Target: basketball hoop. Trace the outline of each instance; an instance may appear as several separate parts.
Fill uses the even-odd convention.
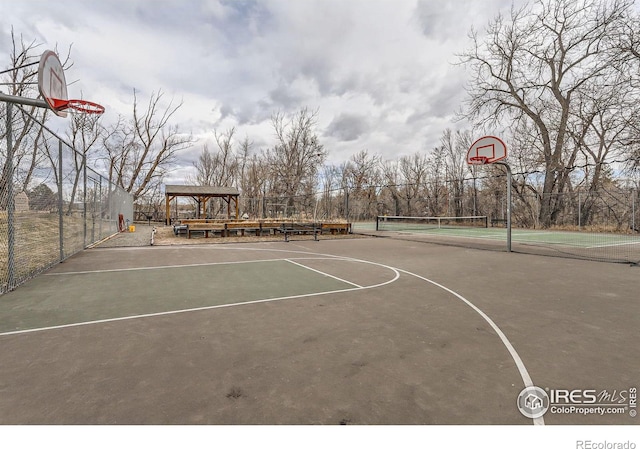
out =
[[[489,159],[487,156],[471,156],[473,157],[469,157],[469,164],[474,165],[486,165]]]
[[[105,112],[105,108],[101,105],[96,103],[85,100],[75,99],[69,100],[65,100],[53,99],[53,107],[54,111],[63,111],[84,113],[91,114],[101,114]]]
[[[471,165],[482,165],[491,164],[504,159],[507,157],[507,150],[506,146],[502,140],[494,136],[485,136],[473,142],[467,153],[467,163]]]

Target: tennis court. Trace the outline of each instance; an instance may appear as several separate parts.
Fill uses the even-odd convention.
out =
[[[518,395],[527,383],[550,389],[592,389],[621,392],[638,386],[640,351],[633,342],[638,323],[638,268],[621,265],[437,245],[401,239],[362,238],[334,240],[87,249],[0,298],[0,424],[534,424],[635,424],[629,405],[622,414],[549,413],[534,420],[522,416],[516,405]]]
[[[632,234],[581,232],[573,232],[557,230],[537,230],[513,228],[511,233],[512,249],[518,252],[561,256],[615,262],[640,263],[640,236]],[[428,241],[488,249],[489,247],[501,250],[506,249],[507,229],[503,227],[469,226],[427,226],[420,224],[382,223],[377,232],[375,222],[364,222],[354,224],[355,231],[377,236],[392,236],[396,238],[416,238]]]

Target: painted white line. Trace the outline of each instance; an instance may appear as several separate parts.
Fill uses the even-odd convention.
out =
[[[362,286],[338,277],[329,274],[313,268],[307,266],[294,261],[290,259],[283,259],[290,263],[306,269],[317,273],[330,278],[349,284],[358,288],[362,288]]]
[[[609,247],[625,246],[636,245],[640,244],[640,241],[635,241],[635,242],[615,243],[607,244],[597,245],[586,247],[586,249],[606,248]]]
[[[534,386],[531,378],[521,358],[511,343],[506,336],[493,320],[480,309],[461,295],[445,286],[434,281],[411,272],[401,269],[397,270],[401,272],[418,278],[446,291],[461,300],[479,314],[494,330],[510,354],[515,363],[525,386],[526,387]],[[534,424],[539,425],[544,425],[544,421],[543,417],[533,419]]]
[[[246,264],[253,263],[282,261],[286,259],[264,259],[260,260],[240,261],[217,262],[193,264],[175,265],[169,265],[150,267],[140,267],[116,269],[95,270],[85,271],[63,272],[45,273],[44,276],[60,276],[69,275],[88,274],[120,272],[137,271],[164,269],[171,269],[187,267],[201,267],[221,265]]]

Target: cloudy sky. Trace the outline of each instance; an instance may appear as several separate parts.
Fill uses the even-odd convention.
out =
[[[340,163],[363,149],[389,159],[436,146],[443,129],[464,126],[454,121],[454,115],[464,97],[465,70],[456,64],[456,54],[469,47],[468,33],[472,26],[481,31],[496,14],[509,12],[512,0],[265,0],[249,1],[217,0],[63,0],[0,0],[0,57],[8,62],[11,28],[27,42],[42,43],[41,50],[57,48],[63,53],[70,47],[74,65],[66,74],[70,96],[93,100],[106,106],[105,121],[114,120],[120,114],[131,117],[133,89],[137,89],[140,102],[146,102],[153,91],[163,90],[166,99],[185,102],[175,120],[181,131],[194,134],[199,143],[181,157],[183,166],[188,168],[214,130],[224,131],[235,125],[239,139],[248,136],[257,151],[274,143],[269,117],[276,111],[291,114],[305,107],[318,111],[317,132],[329,154],[329,163]],[[188,171],[182,168],[173,175],[179,178]],[[514,0],[517,6],[525,0]],[[66,120],[55,117],[54,122]]]

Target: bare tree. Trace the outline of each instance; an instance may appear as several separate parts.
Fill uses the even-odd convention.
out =
[[[226,131],[221,133],[214,131],[214,136],[216,143],[218,149],[211,151],[206,143],[197,161],[193,164],[196,170],[195,177],[187,180],[188,183],[207,186],[236,186],[243,181],[240,171],[243,162],[242,155],[235,150],[236,144],[234,140],[235,128],[233,127]],[[223,208],[223,204],[219,201],[217,206],[217,210],[209,212],[214,216]],[[216,207],[211,200],[208,204],[210,209]],[[239,150],[242,151],[243,147]]]
[[[441,137],[441,146],[446,155],[445,162],[448,184],[453,196],[453,212],[454,216],[464,216],[465,186],[465,178],[469,174],[470,168],[466,161],[466,154],[468,149],[472,143],[472,137],[469,131],[458,130],[454,133],[451,129],[445,129]]]
[[[276,145],[265,152],[265,161],[269,168],[272,194],[286,198],[288,208],[295,208],[296,196],[307,206],[315,200],[309,197],[309,191],[313,192],[317,186],[319,170],[326,158],[327,152],[320,143],[315,130],[317,119],[317,112],[312,112],[305,107],[288,119],[283,113],[275,113],[271,119],[276,138]]]
[[[128,163],[131,157],[130,155],[136,146],[134,136],[134,132],[132,127],[128,126],[124,117],[119,116],[117,122],[104,129],[103,138],[103,147],[105,151],[104,159],[107,167],[109,182],[117,185],[123,188],[128,181],[127,180],[132,174]]]
[[[152,94],[146,107],[140,107],[136,91],[134,91],[133,117],[131,121],[120,120],[107,132],[104,142],[108,155],[109,172],[115,181],[127,191],[133,194],[135,200],[142,196],[156,184],[161,182],[167,170],[173,165],[178,152],[189,147],[193,144],[192,136],[180,133],[177,126],[170,123],[172,118],[182,105],[182,101],[175,106],[171,100],[167,106],[160,105],[164,95],[161,90]]]
[[[229,186],[233,184],[237,177],[239,164],[234,149],[234,142],[235,128],[232,128],[225,132],[220,134],[214,132],[215,139],[219,150],[214,154],[214,185],[221,186]]]
[[[369,154],[368,150],[362,150],[352,156],[347,163],[343,165],[342,176],[343,176],[342,183],[345,187],[348,198],[345,199],[350,210],[348,211],[350,215],[354,215],[357,219],[368,218],[377,215],[377,198],[379,191],[381,182],[380,166],[381,160],[379,155]]]
[[[539,205],[541,201],[543,179],[540,175],[543,171],[544,163],[541,139],[538,138],[538,129],[531,121],[520,121],[511,133],[509,145],[509,161],[513,174],[512,190],[519,203],[512,211],[515,220],[521,225],[535,228],[539,228]]]
[[[586,184],[587,194],[583,199],[580,221],[584,225],[589,224],[592,216],[592,207],[598,196],[598,192],[606,179],[607,163],[610,159],[627,152],[627,146],[630,139],[630,132],[629,125],[637,116],[637,104],[640,99],[640,91],[634,92],[626,75],[618,76],[612,71],[607,84],[601,83],[586,83],[578,104],[579,112],[576,126],[570,129],[570,134],[575,146],[585,158],[583,182]]]
[[[236,184],[238,176],[239,158],[234,149],[234,140],[235,128],[232,128],[227,131],[222,133],[214,132],[217,149],[212,151],[207,144],[204,145],[201,153],[197,161],[193,164],[196,170],[195,178],[189,181],[197,185],[214,186],[230,186]]]
[[[193,162],[193,165],[196,171],[194,176],[187,176],[187,184],[210,186],[216,185],[215,180],[215,168],[214,156],[207,143],[205,143],[199,156],[197,161]]]
[[[260,155],[254,154],[247,158],[242,183],[242,190],[244,198],[249,200],[249,204],[246,205],[246,212],[252,216],[264,218],[266,215],[265,198],[266,194],[266,182],[268,178],[268,171],[263,159]]]
[[[612,62],[612,51],[615,46],[614,33],[629,14],[633,4],[633,0],[613,0],[609,2],[570,0],[537,0],[532,8],[512,9],[509,21],[500,15],[489,24],[487,40],[482,42],[477,33],[472,32],[471,37],[473,44],[471,50],[461,55],[461,61],[470,67],[473,75],[468,88],[469,98],[465,115],[480,125],[497,125],[504,120],[529,121],[535,125],[540,139],[545,172],[539,221],[545,226],[553,224],[562,208],[560,192],[564,191],[578,151],[571,143],[569,134],[570,122],[575,113],[576,98],[586,83],[602,76]]]
[[[393,206],[391,207],[392,215],[397,216],[401,215],[400,201],[401,199],[399,190],[401,182],[399,174],[398,161],[396,160],[386,160],[381,165],[382,174],[386,188],[386,192],[383,189],[383,194],[388,193],[391,198]]]
[[[335,207],[333,199],[337,196],[339,196],[334,194],[339,190],[340,170],[338,166],[334,165],[324,165],[322,171],[322,203],[321,203],[323,212],[316,214],[316,218],[325,218],[329,219],[337,217],[338,212],[338,208]]]
[[[44,145],[44,139],[43,128],[37,122],[44,122],[48,115],[48,110],[34,106],[20,106],[12,108],[12,147],[10,152],[13,156],[11,161],[14,175],[12,180],[20,190],[28,190],[34,171],[46,157],[46,153],[38,150]],[[18,37],[11,29],[11,46],[9,68],[1,79],[9,95],[21,97],[34,98],[39,95],[38,90],[35,86],[38,71],[37,65],[40,55],[37,50],[40,46],[36,41],[26,42],[22,36]],[[0,176],[0,208],[6,208],[8,200],[6,189],[9,181],[9,161],[6,153],[0,155],[3,160]],[[5,127],[7,110],[3,102],[0,106],[0,140],[5,141],[6,137],[6,131]],[[68,69],[71,65],[68,52],[62,66]]]
[[[626,165],[632,175],[640,174],[640,101],[636,100],[640,92],[640,14],[635,13],[627,22],[623,23],[619,31],[619,48],[620,52],[619,57],[615,66],[618,70],[620,75],[628,78],[635,95],[634,100],[627,111],[629,114],[627,143],[626,141],[627,150],[626,154],[629,159]]]
[[[428,158],[429,162],[427,168],[427,203],[428,211],[430,216],[437,216],[442,215],[445,210],[445,206],[448,206],[445,201],[445,197],[448,193],[446,186],[446,150],[442,147],[435,147],[430,152]]]
[[[423,208],[416,210],[417,200],[421,197],[426,198],[426,184],[428,169],[428,157],[424,154],[417,152],[407,156],[402,156],[399,160],[398,168],[401,178],[401,185],[398,190],[401,197],[405,202],[407,216],[424,215]]]
[[[73,114],[71,118],[70,127],[67,136],[73,150],[72,155],[74,177],[70,197],[68,201],[68,214],[73,210],[76,195],[78,192],[78,188],[82,180],[82,175],[87,167],[87,161],[90,155],[95,149],[101,138],[103,129],[99,124],[100,115],[90,114]]]
[[[249,139],[247,135],[239,144],[236,157],[237,161],[236,166],[236,175],[237,179],[236,183],[241,191],[243,193],[251,188],[246,181],[247,177],[246,175],[247,169],[251,155],[253,144]]]

